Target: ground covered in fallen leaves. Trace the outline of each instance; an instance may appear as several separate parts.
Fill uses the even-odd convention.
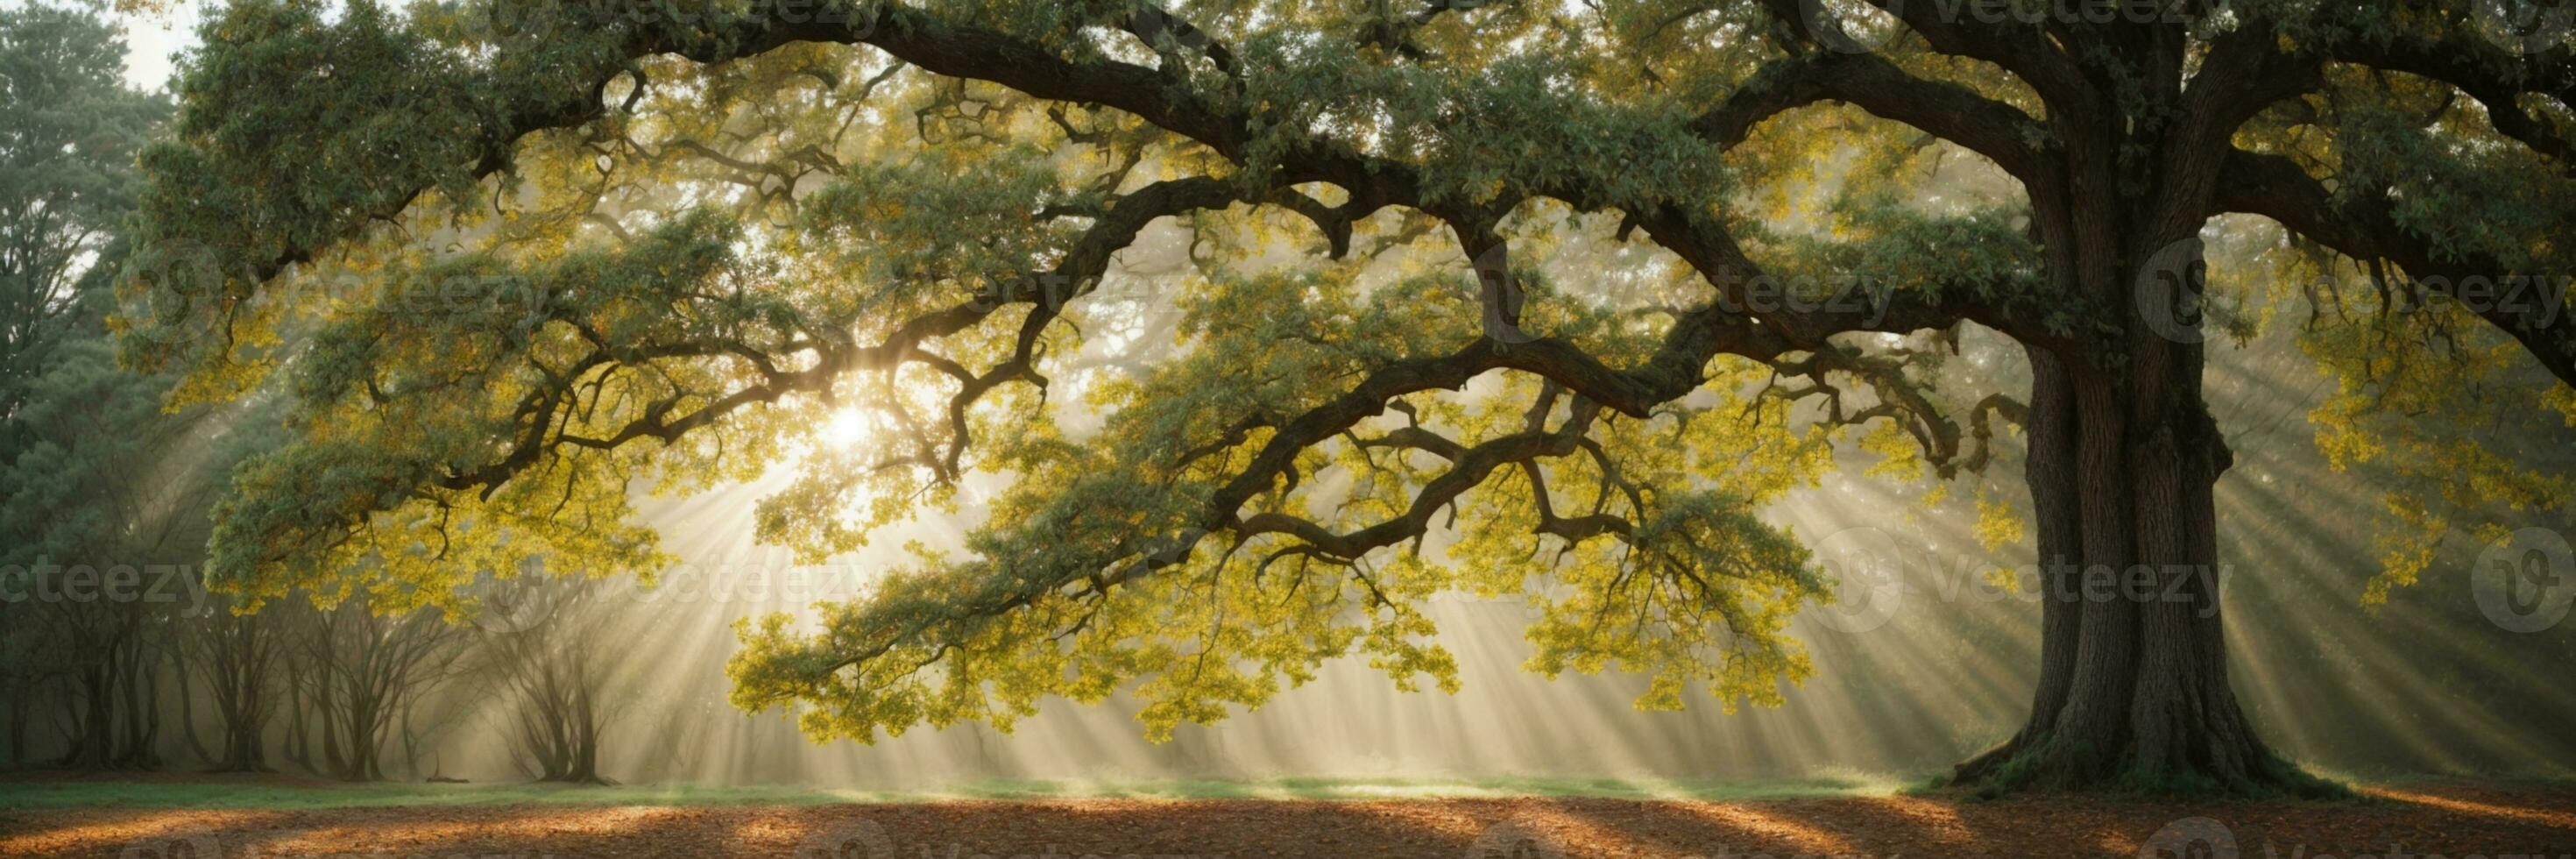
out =
[[[1727,801],[1562,797],[1351,800],[1137,799],[960,800],[893,803],[630,805],[504,801],[347,808],[47,807],[41,803],[0,804],[0,856],[188,859],[321,856],[434,857],[794,857],[798,859],[1174,857],[1401,857],[1551,859],[1555,857],[1954,856],[2428,857],[2576,856],[2576,784],[2439,782],[2363,788],[2365,799],[2341,803],[2165,803],[2082,797],[1974,801],[1931,796],[1853,796]]]

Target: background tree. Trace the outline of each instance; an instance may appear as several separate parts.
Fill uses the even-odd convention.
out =
[[[42,371],[49,348],[82,325],[75,317],[82,299],[77,283],[134,210],[135,154],[169,108],[166,99],[131,91],[122,81],[125,44],[112,27],[79,10],[22,3],[0,12],[0,416],[14,432],[26,389]]]
[[[108,341],[95,336],[59,344],[51,368],[32,385],[20,412],[27,444],[0,473],[11,494],[0,505],[0,528],[9,538],[0,563],[31,571],[30,616],[58,646],[66,684],[62,701],[76,726],[66,764],[84,767],[157,767],[161,681],[181,614],[198,609],[193,584],[207,535],[207,511],[216,495],[213,470],[204,464],[203,408],[180,415],[164,415],[161,405],[171,379],[133,375],[115,366]]]
[[[409,706],[453,678],[468,635],[436,608],[392,609],[371,603],[372,597],[360,594],[328,601],[328,605],[298,614],[303,620],[295,639],[299,704],[310,709],[310,729],[323,751],[317,771],[348,782],[385,780],[384,751]]]
[[[219,726],[220,751],[212,754],[201,753],[217,772],[269,772],[265,729],[281,701],[276,686],[278,658],[286,645],[273,618],[259,613],[236,613],[228,603],[219,603],[188,625],[177,658],[185,669],[178,679],[181,700],[194,701],[198,691],[190,683],[191,674],[202,683]],[[186,723],[194,744],[194,722]]]
[[[1958,775],[1993,790],[2118,785],[2245,792],[2328,790],[2269,753],[2244,718],[2226,676],[2211,490],[2233,458],[2204,402],[2203,230],[2230,212],[2278,222],[2287,273],[2334,274],[2320,346],[2366,331],[2386,350],[2322,349],[2359,363],[2472,353],[2547,369],[2503,402],[2576,420],[2576,322],[2549,310],[2566,296],[2568,36],[2469,1],[2062,3],[2019,15],[1989,3],[1700,2],[1423,4],[843,3],[574,4],[529,17],[506,5],[426,4],[411,14],[252,0],[211,20],[183,73],[177,141],[147,152],[150,260],[129,283],[134,361],[192,369],[187,398],[221,398],[286,366],[302,440],[244,470],[245,497],[221,510],[215,569],[255,596],[325,585],[364,558],[432,598],[529,555],[642,571],[662,560],[627,504],[630,481],[676,492],[792,466],[798,479],[761,508],[762,534],[817,557],[851,549],[916,503],[947,506],[968,471],[1014,476],[961,557],[926,556],[808,626],[780,616],[746,630],[734,700],[748,709],[794,704],[817,737],[1027,715],[1044,696],[1135,695],[1151,733],[1259,703],[1327,658],[1361,653],[1403,685],[1456,682],[1420,603],[1445,589],[1529,599],[1535,671],[1626,669],[1652,678],[1640,706],[1675,707],[1699,684],[1725,704],[1770,702],[1811,668],[1785,626],[1825,585],[1796,537],[1753,514],[1831,466],[1831,443],[1854,433],[1890,474],[1948,479],[1982,472],[2001,423],[2023,424],[2037,555],[2049,571],[2038,679],[2026,727]],[[1084,304],[1151,231],[1190,229],[1175,352],[1131,373],[1077,359],[1141,320]],[[2021,344],[2030,368],[2026,392],[1944,390],[1938,364],[1971,325]],[[1927,196],[1955,163],[2008,181],[2003,199]],[[368,277],[359,301],[298,302],[298,283],[343,270]],[[284,364],[273,332],[319,315],[320,334]],[[451,254],[402,240],[436,229],[472,237]],[[1857,167],[1838,190],[1808,185],[1828,158]],[[1458,536],[1441,561],[1418,550],[1435,529]],[[831,426],[859,427],[869,444],[833,444]],[[2510,487],[2547,485],[2498,462]],[[2524,284],[2513,303],[2477,285]]]
[[[611,785],[599,770],[600,744],[615,705],[607,697],[620,637],[641,632],[625,626],[625,603],[605,583],[587,578],[552,579],[539,575],[497,581],[482,603],[479,644],[511,709],[504,726],[519,767],[539,781]]]
[[[69,761],[84,766],[148,766],[157,762],[153,685],[165,642],[158,627],[170,607],[95,598],[109,574],[147,575],[146,565],[186,562],[191,538],[202,548],[204,516],[173,515],[194,484],[178,469],[161,468],[152,455],[182,441],[191,419],[162,417],[160,403],[170,381],[123,373],[114,363],[103,324],[126,219],[135,211],[136,153],[169,111],[167,99],[130,90],[122,82],[124,43],[113,28],[81,10],[25,3],[0,11],[0,490],[0,563],[44,572],[48,579],[20,583],[58,593],[72,575],[89,576],[90,602],[32,598],[7,607],[0,634],[9,644],[7,728],[13,761],[27,754],[30,712],[45,701],[61,702],[76,725]]]
[[[292,647],[282,610],[269,612],[238,610],[242,603],[231,596],[211,593],[202,582],[198,586],[209,598],[179,623],[174,682],[183,728],[192,749],[217,772],[270,772],[266,735],[270,721],[281,705],[295,707],[279,673],[280,658]],[[255,403],[220,434],[204,467],[209,475],[224,475],[241,462],[278,444],[275,413]],[[194,713],[201,694],[217,723],[219,751],[209,752],[197,741]]]

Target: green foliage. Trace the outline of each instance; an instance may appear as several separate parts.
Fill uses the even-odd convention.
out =
[[[177,91],[186,105],[171,138],[145,149],[140,163],[153,182],[142,200],[145,228],[136,242],[167,259],[123,287],[137,336],[125,338],[127,360],[152,368],[181,363],[215,367],[261,359],[254,349],[274,341],[267,315],[246,310],[260,281],[274,275],[276,262],[358,236],[430,191],[449,208],[478,200],[477,169],[487,158],[506,162],[510,141],[489,139],[490,130],[531,111],[577,109],[602,73],[625,65],[609,48],[617,38],[613,29],[477,63],[462,46],[434,43],[409,21],[371,1],[327,5],[299,0],[254,0],[230,5],[198,35],[217,49],[193,52],[183,61]],[[236,373],[200,379],[208,394],[236,393],[253,375]]]
[[[1365,152],[1422,165],[1431,205],[1482,206],[1541,193],[1639,212],[1665,203],[1703,207],[1720,198],[1728,185],[1716,146],[1688,131],[1689,110],[1676,100],[1643,94],[1631,101],[1605,101],[1578,83],[1584,70],[1576,57],[1548,50],[1512,54],[1468,71],[1449,71],[1378,61],[1360,46],[1281,31],[1246,43],[1248,78],[1241,98],[1254,106],[1262,134],[1247,150],[1256,178],[1279,148],[1319,136],[1362,138]]]
[[[624,355],[778,348],[794,336],[798,311],[754,290],[701,296],[708,283],[759,275],[735,257],[736,227],[720,216],[697,210],[675,219],[616,252],[587,248],[515,273],[494,256],[478,255],[381,269],[367,279],[366,310],[337,318],[313,333],[289,381],[300,404],[298,442],[251,462],[238,478],[242,492],[220,507],[214,571],[255,597],[339,590],[343,570],[373,568],[415,600],[440,598],[479,573],[515,574],[528,558],[553,558],[555,566],[598,574],[650,571],[660,560],[651,530],[624,522],[632,511],[622,488],[646,462],[635,450],[578,449],[495,492],[434,488],[444,475],[470,473],[485,464],[490,440],[520,433],[527,398],[546,399],[574,379],[635,405],[548,428],[566,436],[609,438],[648,403],[702,397],[692,391],[722,380],[714,371],[621,374],[599,370]],[[375,518],[353,537],[347,524]]]
[[[2248,306],[2290,310],[2237,321],[2244,340],[2277,325],[2296,324],[2299,347],[2336,382],[2329,400],[2309,415],[2318,449],[2336,471],[2366,469],[2384,486],[2373,541],[2382,566],[2360,597],[2374,607],[2431,570],[2443,545],[2460,537],[2491,544],[2513,530],[2504,523],[2576,508],[2576,499],[2551,450],[2576,440],[2576,392],[2531,365],[2528,347],[2476,317],[2475,309],[2511,304],[2566,313],[2576,286],[2563,272],[2576,269],[2562,226],[2576,220],[2576,183],[2529,149],[2497,140],[2486,111],[2424,81],[2354,74],[2340,79],[2331,112],[2279,111],[2256,126],[2266,146],[2331,165],[2339,174],[2337,205],[2359,208],[2386,205],[2395,223],[2457,269],[2428,275],[2446,280],[2462,271],[2491,291],[2446,297],[2392,266],[2338,258],[2267,229],[2253,231],[2239,257],[2221,260],[2219,284]]]
[[[160,402],[170,380],[133,375],[116,367],[107,340],[93,337],[61,345],[46,372],[29,387],[27,405],[13,418],[30,438],[0,469],[0,484],[9,490],[0,507],[0,534],[7,534],[0,565],[174,562],[176,557],[146,557],[173,548],[145,543],[161,514],[154,483],[169,479],[149,466],[171,442]]]
[[[1789,621],[1829,588],[1796,538],[1755,513],[1832,468],[1835,445],[1854,438],[1900,480],[1984,464],[1985,414],[1966,442],[1939,371],[1964,319],[2058,345],[2127,338],[2136,309],[2048,264],[2027,192],[1963,150],[1808,93],[1723,149],[1703,118],[1826,72],[1913,75],[1994,116],[2045,113],[2034,87],[1911,38],[1838,67],[1752,5],[1628,4],[1579,17],[1536,3],[1400,14],[1381,4],[1215,2],[1189,31],[1131,4],[958,0],[869,5],[841,23],[782,21],[749,0],[686,3],[678,16],[615,3],[506,32],[492,3],[354,4],[247,0],[210,19],[184,69],[175,138],[145,152],[144,267],[126,283],[129,361],[189,372],[178,402],[224,397],[275,379],[293,395],[292,444],[251,462],[218,514],[213,570],[250,597],[364,592],[387,611],[460,606],[465,581],[526,571],[647,574],[665,560],[629,497],[788,473],[757,513],[760,536],[815,559],[861,549],[879,528],[973,503],[982,519],[952,552],[913,546],[857,599],[747,623],[731,669],[739,706],[792,708],[813,736],[861,738],[972,719],[1006,727],[1050,697],[1137,700],[1150,735],[1263,703],[1334,658],[1363,658],[1405,689],[1459,682],[1425,605],[1446,592],[1516,599],[1531,607],[1532,670],[1645,673],[1639,707],[1769,702],[1812,670]],[[2538,162],[2458,114],[2429,126],[2317,97],[2249,125],[2245,145],[2346,171],[2339,205],[2396,201],[2393,232],[2517,265],[2562,266],[2562,251],[2531,236],[2568,221],[2563,185],[2506,181]],[[2067,193],[2144,194],[2148,145],[2179,114],[2104,49],[2081,64],[2138,123],[2102,157],[2120,180]],[[1830,286],[1855,273],[1868,304],[1848,313],[1736,307],[1733,276],[1755,271]],[[2291,45],[2394,38],[2269,4]],[[2342,79],[2362,101],[2418,111],[2421,92]],[[2045,161],[2065,146],[2032,117],[2006,134]],[[1982,539],[2021,540],[2018,524],[1983,503]],[[2530,482],[2493,475],[2541,504],[2565,501]],[[2373,359],[2327,332],[2329,360]]]
[[[185,539],[155,539],[188,527],[163,527],[164,520],[186,518],[162,508],[185,479],[155,466],[191,422],[163,414],[162,399],[174,379],[128,373],[117,366],[99,321],[106,283],[129,251],[123,227],[135,204],[137,180],[131,159],[170,109],[165,99],[128,90],[122,80],[124,44],[111,26],[81,11],[38,4],[0,10],[0,488],[0,564],[137,564],[178,560]]]
[[[31,383],[49,367],[51,346],[96,327],[94,307],[84,307],[83,280],[99,271],[94,261],[102,254],[116,255],[111,246],[133,205],[136,188],[133,156],[169,109],[167,100],[126,90],[122,80],[124,45],[111,27],[81,12],[40,3],[0,9],[0,414],[14,427]],[[0,460],[15,442],[0,430]]]

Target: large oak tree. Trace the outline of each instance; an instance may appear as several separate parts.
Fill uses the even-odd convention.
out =
[[[223,397],[282,371],[300,402],[298,445],[248,466],[221,517],[214,568],[255,595],[375,585],[422,601],[534,555],[639,571],[660,559],[626,501],[631,483],[677,492],[790,467],[795,480],[761,507],[763,535],[817,556],[858,548],[871,525],[958,500],[970,472],[1010,476],[962,553],[927,553],[813,624],[760,623],[732,666],[742,706],[794,705],[817,737],[1028,715],[1043,696],[1135,695],[1151,730],[1257,703],[1326,659],[1359,652],[1402,684],[1456,682],[1420,605],[1440,590],[1521,595],[1535,604],[1533,668],[1646,672],[1646,706],[1679,706],[1689,686],[1763,703],[1811,669],[1785,626],[1825,585],[1797,538],[1756,518],[1759,506],[1827,469],[1846,430],[1900,471],[1980,473],[2006,423],[2018,423],[2045,590],[2037,687],[2026,727],[1958,775],[1993,790],[2117,785],[2255,792],[2316,787],[2263,746],[2228,685],[2211,492],[2232,458],[2200,392],[2210,323],[2197,310],[2204,228],[2230,213],[2277,221],[2291,270],[2370,287],[2310,296],[2357,336],[2327,355],[2375,386],[2452,350],[2505,341],[2555,379],[2516,401],[2576,416],[2576,324],[2564,316],[2571,50],[2558,11],[2487,0],[1987,3],[1708,0],[1267,2],[707,0],[373,4],[244,0],[213,16],[183,68],[177,140],[149,151],[148,254],[128,286],[130,359],[194,369],[188,397]],[[2000,333],[2028,354],[2027,391],[1945,391],[1939,361],[1968,327]],[[1110,346],[1169,340],[1150,360],[1103,359]],[[2563,488],[2503,481],[2538,503],[2564,503]],[[1178,286],[1171,301],[1134,297],[1136,283]],[[1960,195],[1963,169],[2005,192]]]

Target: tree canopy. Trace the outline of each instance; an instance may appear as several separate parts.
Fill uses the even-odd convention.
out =
[[[1150,732],[1259,703],[1332,657],[1360,655],[1402,685],[1457,683],[1422,604],[1446,590],[1529,599],[1534,670],[1645,672],[1644,706],[1771,701],[1812,669],[1786,625],[1829,589],[1797,536],[1756,516],[1763,505],[1835,468],[1836,443],[1854,439],[1899,478],[1981,473],[2010,426],[2070,415],[2106,427],[2050,380],[2064,373],[2128,414],[2103,448],[2202,457],[2196,378],[2204,336],[2254,324],[2142,286],[2199,270],[2210,219],[2245,214],[2273,222],[2210,291],[2310,295],[2309,350],[2347,381],[2318,434],[2339,462],[2403,456],[2443,490],[2391,501],[2430,540],[2447,530],[2429,502],[2565,506],[2567,487],[2443,431],[2383,421],[2459,405],[2576,420],[2576,322],[2565,316],[2571,83],[2568,34],[2473,2],[2316,2],[1992,4],[1796,2],[1127,2],[759,0],[353,3],[239,0],[210,18],[182,68],[175,138],[145,151],[144,253],[124,287],[127,360],[190,370],[182,401],[228,397],[275,379],[294,395],[296,443],[246,466],[217,518],[213,570],[254,596],[368,587],[395,608],[452,600],[477,572],[648,573],[663,560],[629,488],[674,494],[787,469],[794,479],[760,506],[760,535],[816,558],[864,547],[871,529],[928,508],[982,512],[961,553],[919,549],[860,599],[749,626],[732,669],[742,707],[794,705],[817,738],[1029,715],[1045,696],[1138,698]],[[2033,392],[1963,389],[1944,363],[1973,328],[2032,350]],[[2105,537],[2038,497],[2041,555],[2158,562],[2157,535]],[[2123,466],[2152,499],[2158,458]],[[2391,544],[2391,582],[2412,580],[2405,545]]]
[[[14,417],[52,348],[72,332],[95,328],[103,301],[80,313],[85,291],[102,299],[109,267],[92,266],[134,208],[135,155],[152,129],[168,112],[168,101],[127,90],[122,84],[122,44],[107,27],[80,13],[39,5],[0,11],[0,416]]]

